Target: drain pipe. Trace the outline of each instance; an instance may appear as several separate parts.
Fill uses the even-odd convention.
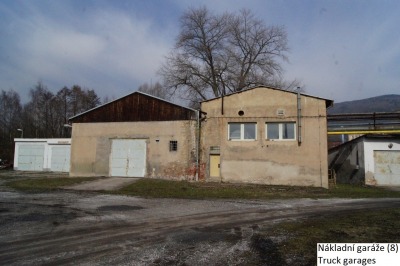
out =
[[[196,168],[195,181],[198,181],[199,179],[199,169],[200,171],[199,161],[200,151],[199,153],[200,139],[200,110],[197,110],[196,113],[197,118],[196,133]]]
[[[297,87],[297,123],[297,130],[298,144],[300,147],[302,140],[302,122],[301,117],[302,119],[301,111],[302,113],[301,102],[301,98],[300,87]]]

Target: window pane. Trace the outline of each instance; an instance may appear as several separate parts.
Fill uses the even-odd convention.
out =
[[[244,139],[256,139],[256,124],[254,123],[245,123],[244,126]]]
[[[230,123],[229,126],[229,139],[240,139],[241,135],[240,133],[241,129],[241,125],[238,123]]]
[[[277,123],[268,123],[267,126],[267,139],[279,139],[279,124]]]
[[[283,123],[282,126],[282,138],[285,139],[294,139],[295,137],[295,123]]]

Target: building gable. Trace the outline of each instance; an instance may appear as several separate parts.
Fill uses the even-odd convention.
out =
[[[298,93],[293,91],[288,91],[270,87],[255,87],[253,88],[229,94],[223,97],[219,97],[203,101],[202,103],[207,103],[209,102],[222,100],[222,98],[226,99],[233,98],[237,98],[246,97],[243,95],[249,94],[253,96],[249,97],[255,100],[257,100],[257,98],[253,98],[255,94],[262,95],[278,95],[286,97],[290,97],[290,95],[294,96],[295,98]],[[302,98],[303,97],[308,97],[314,99],[325,101],[326,108],[333,106],[333,101],[328,99],[323,98],[301,93]]]
[[[216,117],[218,116],[244,118],[249,117],[274,117],[278,118],[289,117],[297,118],[300,106],[297,105],[300,98],[301,100],[303,109],[301,111],[303,116],[313,116],[327,113],[326,112],[326,107],[331,105],[332,101],[312,96],[282,90],[263,87],[259,87],[217,98],[211,100],[203,101],[201,104],[201,110],[207,113],[209,118],[211,116]],[[311,109],[307,106],[313,106],[318,109]]]
[[[75,116],[69,119],[70,122],[75,123],[111,122],[126,122],[149,121],[166,121],[189,120],[195,119],[195,110],[181,106],[175,104],[159,98],[140,92],[135,92],[128,95]]]

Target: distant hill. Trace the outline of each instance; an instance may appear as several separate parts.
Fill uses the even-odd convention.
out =
[[[350,101],[338,103],[334,103],[334,106],[328,109],[328,114],[332,114],[355,113],[362,113],[385,112],[396,112],[400,111],[400,95],[385,95],[359,100]]]

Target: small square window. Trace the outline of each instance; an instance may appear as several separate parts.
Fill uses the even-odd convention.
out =
[[[170,141],[169,146],[169,150],[172,151],[177,151],[178,145],[178,141]]]

